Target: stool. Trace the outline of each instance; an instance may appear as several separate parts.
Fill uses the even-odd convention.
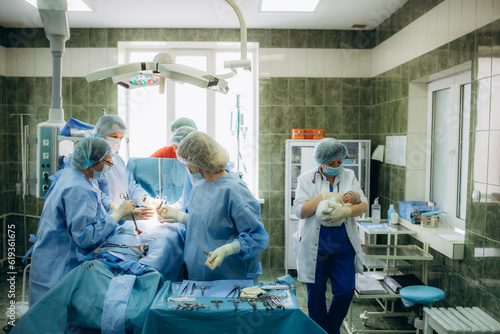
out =
[[[424,333],[431,334],[435,331],[439,334],[458,333],[471,333],[475,332],[486,333],[500,333],[500,322],[496,321],[495,319],[478,307],[466,308],[462,307],[450,308],[431,308],[424,307],[425,330]]]
[[[423,306],[431,307],[434,302],[441,300],[445,298],[445,293],[440,289],[433,287],[422,285],[416,285],[412,286],[408,286],[401,289],[399,293],[402,301],[407,308],[416,304],[423,304],[419,310],[419,314],[414,323],[414,324],[418,334],[420,330],[424,330],[423,311]]]

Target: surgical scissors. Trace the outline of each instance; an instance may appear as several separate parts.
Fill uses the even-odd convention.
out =
[[[139,229],[134,216],[133,211],[131,215],[135,226],[135,229],[140,235],[142,232],[143,231]],[[124,193],[120,194],[120,197],[125,200],[129,200],[130,198],[130,193],[131,192],[127,191]]]

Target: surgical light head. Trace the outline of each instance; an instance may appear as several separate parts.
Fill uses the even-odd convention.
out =
[[[183,139],[189,134],[192,132],[197,131],[195,128],[188,126],[182,126],[178,128],[172,136],[170,140],[170,141],[172,145],[176,145],[178,146]]]
[[[214,173],[221,171],[225,168],[229,161],[229,155],[227,151],[209,135],[198,130],[187,135],[180,143],[176,152],[178,159],[183,163],[195,166]]]
[[[127,129],[126,125],[120,117],[116,115],[103,115],[97,123],[93,134],[97,137],[103,137],[111,133],[116,132],[122,132],[125,136]]]
[[[112,149],[108,142],[101,138],[91,137],[87,137],[89,138],[84,138],[77,143],[74,149],[73,153],[71,157],[71,161],[74,166],[81,169],[85,169],[94,165],[100,162],[106,157],[112,153]]]
[[[223,78],[185,65],[175,64],[171,56],[165,53],[159,53],[154,58],[152,62],[141,62],[119,65],[98,70],[90,73],[86,75],[87,81],[101,80],[110,77],[112,77],[114,83],[119,85],[127,89],[133,89],[145,87],[156,86],[160,86],[160,93],[164,93],[165,85],[165,79],[170,79],[175,82],[192,84],[198,87],[220,92],[227,93],[229,89],[227,82]]]
[[[316,163],[321,164],[340,157],[345,158],[348,156],[348,151],[346,147],[339,141],[333,138],[324,138],[317,143],[314,150],[314,158]]]
[[[181,117],[174,121],[171,126],[171,131],[173,132],[174,130],[183,126],[188,126],[197,130],[197,127],[195,123],[192,119],[184,117]]]

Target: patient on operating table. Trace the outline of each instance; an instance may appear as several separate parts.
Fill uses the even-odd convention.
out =
[[[321,201],[318,206],[316,212],[316,216],[320,223],[325,226],[337,226],[345,220],[345,218],[339,221],[332,221],[330,217],[330,213],[337,207],[342,206],[349,206],[357,204],[361,202],[360,196],[358,192],[351,190],[342,195],[339,193],[328,193],[328,196],[323,197],[330,197]]]

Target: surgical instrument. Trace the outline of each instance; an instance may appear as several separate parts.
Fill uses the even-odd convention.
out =
[[[246,287],[244,286],[234,285],[234,288],[230,291],[226,297],[227,299],[231,294],[234,295],[232,296],[237,298],[241,292],[242,289]]]
[[[196,287],[196,283],[193,283],[191,290],[190,296],[191,295],[193,295],[193,293]]]
[[[135,226],[135,230],[137,231],[139,235],[142,233],[142,230],[139,229],[134,216],[133,211],[131,215]],[[130,198],[130,192],[128,191],[126,192],[121,194],[120,197],[125,200],[129,200]]]
[[[105,243],[105,246],[115,247],[124,248],[136,248],[145,253],[149,250],[149,245],[146,243],[145,243],[138,245],[128,245],[109,243]]]
[[[127,231],[121,230],[117,233],[120,234],[125,234],[130,235],[137,236],[136,234],[125,232]],[[156,240],[156,238],[149,236],[141,235],[142,238],[146,238],[154,240]]]
[[[170,296],[170,297],[167,298],[167,302],[175,302],[184,301],[182,302],[189,301],[196,301],[196,298],[192,297],[183,297],[175,298]]]
[[[236,299],[238,300],[228,300],[228,302],[230,302],[234,303],[235,309],[236,312],[238,309],[238,304],[242,302],[244,302],[244,300],[240,299]]]
[[[96,248],[94,252],[97,254],[102,253],[100,252],[105,252],[105,251],[117,253],[128,255],[137,256],[135,257],[141,258],[145,257],[145,254],[143,253],[139,255],[138,254],[122,252],[114,250],[110,250],[105,248]]]
[[[184,293],[187,291],[189,284],[188,282],[184,287],[179,295],[179,297]]]
[[[210,286],[203,286],[203,287],[198,285],[195,289],[200,289],[201,291],[202,297],[204,296],[204,292],[206,289],[210,289]]]
[[[221,300],[211,300],[211,303],[215,303],[217,309],[219,309],[219,304],[224,302]]]

